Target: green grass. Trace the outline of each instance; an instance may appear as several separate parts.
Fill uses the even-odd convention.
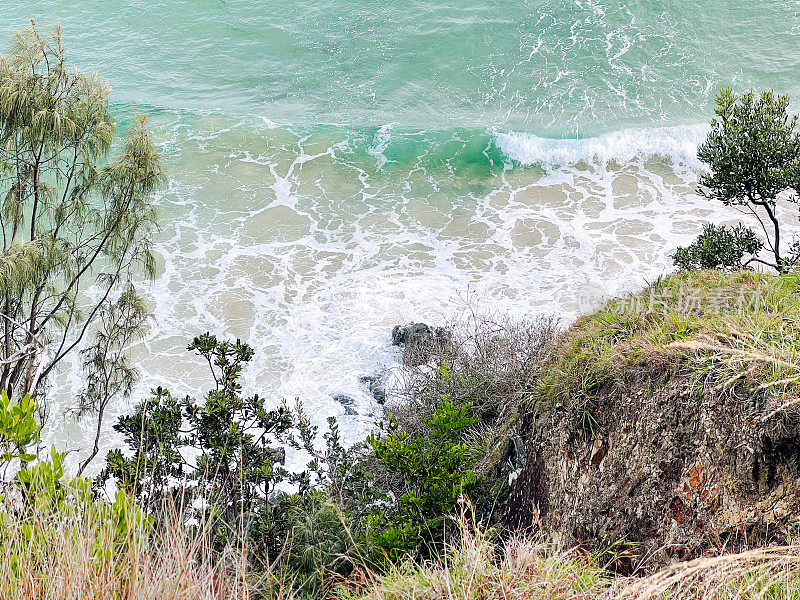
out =
[[[595,313],[581,318],[561,336],[553,356],[543,365],[533,396],[538,410],[546,410],[565,400],[579,398],[590,400],[602,389],[646,379],[661,383],[676,375],[686,376],[698,394],[710,391],[756,394],[775,410],[775,401],[793,402],[800,380],[800,345],[797,334],[800,321],[800,271],[779,275],[762,274],[751,271],[728,273],[717,271],[679,272],[658,280],[639,293],[612,301]]]

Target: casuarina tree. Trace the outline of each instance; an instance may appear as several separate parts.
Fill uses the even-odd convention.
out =
[[[109,87],[94,74],[82,74],[67,64],[58,24],[45,34],[34,23],[16,35],[7,54],[0,55],[0,305],[0,388],[12,398],[43,397],[43,383],[64,358],[87,341],[98,346],[84,355],[88,373],[88,389],[82,399],[97,410],[108,400],[108,394],[128,392],[135,375],[120,358],[122,348],[140,334],[145,321],[133,282],[154,275],[155,268],[150,239],[155,225],[155,211],[150,198],[165,179],[159,156],[143,119],[132,127],[124,143],[115,144],[116,124],[109,111]],[[111,375],[115,365],[128,369]],[[112,147],[121,149],[112,157]]]

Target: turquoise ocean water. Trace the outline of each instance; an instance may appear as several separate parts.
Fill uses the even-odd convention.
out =
[[[157,238],[159,277],[149,291],[155,317],[150,335],[133,350],[144,377],[136,398],[153,385],[169,385],[179,392],[201,392],[203,368],[184,351],[188,338],[204,330],[246,338],[258,351],[246,385],[274,399],[301,397],[320,421],[328,414],[342,415],[345,432],[353,439],[361,434],[377,408],[357,377],[396,367],[397,355],[388,345],[391,325],[410,320],[445,321],[476,301],[484,311],[575,316],[586,295],[620,294],[669,269],[671,249],[695,236],[704,221],[724,222],[738,216],[696,196],[696,145],[703,137],[718,88],[772,88],[800,99],[800,2],[787,0],[641,0],[401,1],[111,0],[1,0],[3,37],[35,18],[40,27],[58,18],[72,61],[84,70],[95,69],[112,85],[112,107],[123,131],[139,113],[147,114],[170,173],[170,184],[157,198],[163,226]],[[55,381],[56,412],[68,407],[81,382],[76,360]],[[86,447],[84,425],[54,420],[47,434],[66,448]],[[333,395],[351,395],[358,415],[348,417]]]

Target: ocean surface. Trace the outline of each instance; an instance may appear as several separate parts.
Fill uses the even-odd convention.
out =
[[[314,0],[0,0],[3,39],[35,18],[40,27],[58,18],[71,60],[83,70],[95,70],[112,85],[112,107],[122,133],[139,114],[147,114],[170,175],[169,186],[156,197],[163,227],[157,237],[158,279],[146,290],[154,313],[151,331],[132,351],[143,378],[131,402],[162,384],[177,393],[200,394],[211,383],[201,362],[184,350],[191,337],[205,331],[248,340],[257,355],[245,374],[246,388],[277,401],[299,397],[317,422],[336,414],[350,441],[364,435],[379,409],[358,377],[398,368],[398,351],[390,346],[390,327],[413,319],[442,324],[474,304],[481,310],[523,315],[556,314],[568,321],[599,297],[632,291],[670,269],[670,252],[694,238],[704,222],[727,223],[740,215],[696,195],[696,147],[706,133],[717,89],[730,85],[736,92],[769,87],[800,100],[800,2],[793,0],[446,0]],[[78,357],[53,379],[53,404],[45,438],[63,449],[88,448],[92,423],[61,418],[82,386]],[[107,446],[118,444],[110,425],[131,403],[115,405],[108,421]],[[341,393],[353,397],[354,416],[333,398]]]

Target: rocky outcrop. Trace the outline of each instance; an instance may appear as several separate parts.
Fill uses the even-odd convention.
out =
[[[345,394],[338,394],[333,396],[333,399],[344,407],[345,415],[350,416],[354,416],[358,414],[354,407],[355,399]]]
[[[404,348],[403,360],[407,366],[418,366],[428,362],[435,351],[447,342],[449,336],[446,329],[439,327],[432,327],[423,323],[414,323],[406,325],[396,325],[392,331],[392,344]]]
[[[526,463],[521,468],[509,469],[511,488],[507,519],[511,526],[538,528],[565,548],[580,545],[616,553],[616,567],[622,571],[660,565],[726,549],[785,542],[791,527],[797,527],[800,516],[800,415],[793,408],[775,411],[776,406],[763,406],[760,397],[739,397],[729,390],[700,391],[684,376],[646,373],[626,383],[604,386],[588,401],[567,401],[545,409],[531,410],[520,431]],[[517,460],[522,453],[516,445],[507,451]]]
[[[386,391],[384,377],[377,375],[367,375],[359,378],[360,383],[364,384],[375,401],[379,404],[383,405],[386,401],[387,396]]]

